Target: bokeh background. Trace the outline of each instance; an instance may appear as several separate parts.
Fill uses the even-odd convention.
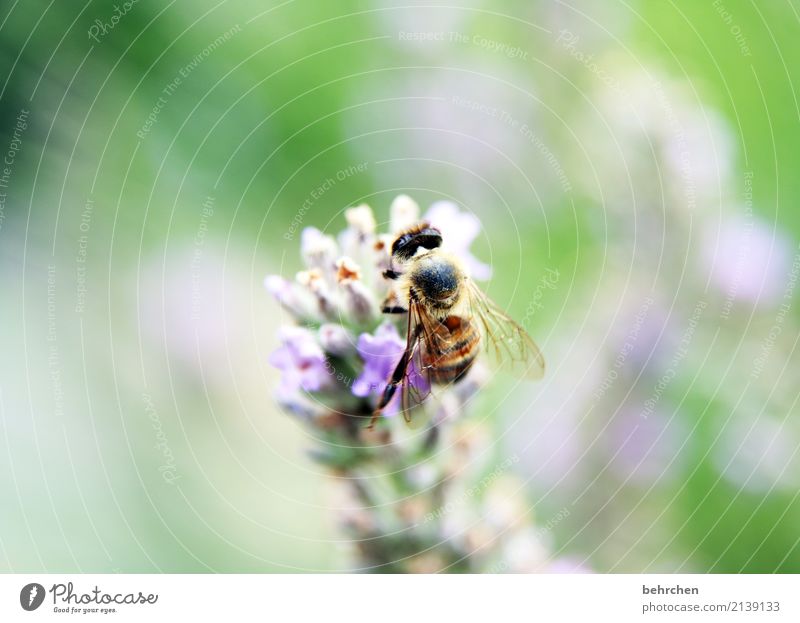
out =
[[[367,202],[385,222],[392,197],[406,192],[423,205],[447,198],[479,216],[484,226],[473,252],[494,267],[488,291],[528,327],[548,356],[549,376],[508,396],[490,385],[486,399],[499,401],[495,443],[511,451],[553,555],[598,572],[800,572],[800,448],[797,278],[800,271],[800,103],[800,9],[792,0],[542,1],[510,4],[487,0],[330,2],[286,1],[14,2],[0,8],[0,193],[0,416],[0,569],[7,571],[236,572],[341,570],[344,546],[326,498],[326,476],[307,458],[307,431],[277,409],[272,395],[280,377],[265,360],[275,346],[279,309],[262,288],[266,273],[293,274],[300,266],[298,234],[307,225],[338,232],[344,208]]]

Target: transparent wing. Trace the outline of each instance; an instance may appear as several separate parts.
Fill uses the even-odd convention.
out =
[[[469,305],[472,316],[481,328],[486,352],[489,359],[498,369],[510,371],[518,377],[534,380],[542,379],[545,371],[545,361],[539,348],[523,327],[513,320],[504,312],[470,280],[468,280]]]
[[[430,366],[425,364],[425,356],[432,333],[432,321],[424,310],[417,302],[412,300],[409,305],[406,350],[409,354],[400,387],[401,395],[400,409],[406,421],[410,422],[413,409],[424,402],[431,392]]]

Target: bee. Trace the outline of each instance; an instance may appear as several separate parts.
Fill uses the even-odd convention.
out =
[[[432,386],[456,383],[464,378],[476,359],[482,343],[487,354],[498,364],[524,378],[539,379],[544,375],[545,363],[540,350],[525,330],[508,316],[477,287],[456,257],[442,250],[442,233],[425,221],[397,235],[392,245],[389,268],[382,275],[393,282],[395,287],[384,302],[382,310],[384,314],[407,314],[406,347],[383,392],[369,424],[370,428],[400,389],[403,416],[410,422],[410,408],[421,403],[429,395]]]

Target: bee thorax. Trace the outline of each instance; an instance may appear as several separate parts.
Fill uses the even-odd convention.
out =
[[[455,301],[460,285],[460,275],[457,267],[445,259],[433,257],[421,259],[411,272],[410,277],[411,285],[427,302],[436,306],[443,305],[450,306]]]

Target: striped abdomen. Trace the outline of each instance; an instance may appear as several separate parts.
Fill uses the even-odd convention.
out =
[[[469,369],[477,355],[480,335],[475,325],[468,320],[455,316],[449,316],[442,322],[438,324],[433,335],[428,336],[424,365],[430,366],[430,378],[432,382],[439,384],[446,384],[460,380]]]

